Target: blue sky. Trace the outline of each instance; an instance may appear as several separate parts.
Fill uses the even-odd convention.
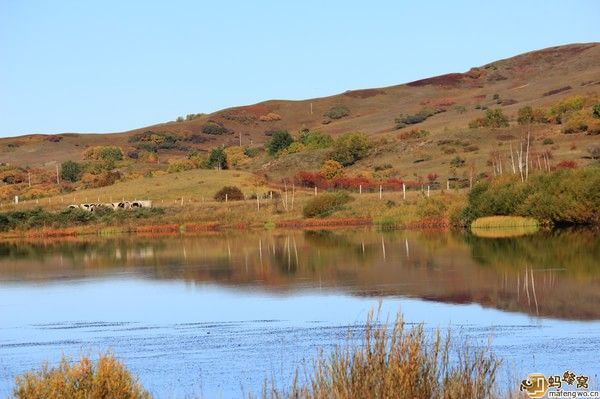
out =
[[[512,1],[494,2],[472,1],[269,1],[79,1],[36,1],[0,0],[0,136],[37,133],[121,131],[169,120],[188,113],[211,112],[225,107],[252,103],[273,98],[298,99],[330,95],[350,89],[386,86],[449,72],[464,71],[472,67],[534,49],[575,42],[600,41],[600,1]]]

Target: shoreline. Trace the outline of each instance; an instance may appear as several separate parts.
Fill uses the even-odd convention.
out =
[[[242,222],[234,224],[226,224],[217,222],[170,224],[165,223],[159,224],[148,224],[136,227],[130,225],[125,227],[117,226],[102,226],[94,225],[71,227],[22,230],[16,230],[0,233],[0,241],[8,241],[16,239],[27,239],[96,236],[101,237],[107,237],[116,235],[155,236],[194,235],[201,233],[218,233],[232,231],[244,231],[269,230],[284,231],[292,229],[311,230],[333,230],[360,227],[379,227],[383,230],[448,230],[450,226],[447,220],[419,220],[404,226],[391,226],[377,223],[370,217],[348,217],[297,219],[280,220],[275,222],[258,223]]]

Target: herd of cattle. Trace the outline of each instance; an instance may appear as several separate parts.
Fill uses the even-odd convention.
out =
[[[149,208],[152,206],[152,202],[148,200],[143,201],[139,201],[126,201],[111,203],[84,203],[79,205],[75,204],[69,205],[68,208],[75,209],[80,209],[89,211],[93,211],[98,208],[109,208],[115,210],[122,210],[144,208]]]

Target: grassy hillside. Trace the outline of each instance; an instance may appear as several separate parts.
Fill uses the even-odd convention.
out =
[[[331,157],[331,148],[296,147],[273,156],[266,153],[264,147],[276,131],[287,130],[297,140],[301,129],[331,135],[334,139],[348,132],[365,132],[371,143],[367,155],[344,167],[345,176],[366,178],[375,181],[399,179],[421,185],[431,184],[433,188],[444,186],[448,179],[463,185],[474,176],[492,176],[500,168],[509,169],[510,149],[516,150],[531,132],[531,168],[548,169],[566,161],[578,166],[594,162],[589,149],[600,143],[595,130],[577,129],[565,135],[566,123],[551,111],[562,99],[585,98],[585,109],[573,111],[572,124],[577,122],[578,112],[586,112],[585,118],[591,118],[592,108],[600,93],[600,43],[588,43],[548,48],[473,68],[465,73],[453,73],[390,87],[350,91],[329,97],[296,101],[275,100],[222,110],[209,115],[195,114],[170,122],[114,134],[85,134],[35,135],[0,139],[0,192],[0,198],[6,201],[17,195],[32,199],[121,182],[114,187],[115,197],[138,196],[138,192],[129,192],[132,186],[140,185],[140,198],[154,187],[169,197],[177,198],[186,194],[184,187],[196,178],[196,172],[171,175],[151,182],[142,178],[204,165],[210,150],[223,147],[233,149],[241,146],[247,155],[236,153],[240,160],[229,167],[277,182],[291,178],[299,171],[319,171],[325,161]],[[56,167],[67,160],[86,163],[80,183],[56,185]],[[99,165],[98,158],[89,158],[89,152],[99,146],[115,146],[121,149],[124,158],[107,165]],[[485,116],[485,111],[499,108],[508,119],[506,125],[469,127],[469,123]],[[518,124],[518,112],[526,106],[544,110],[549,116],[544,123]],[[234,175],[227,174],[222,183],[227,183]],[[86,196],[93,198],[97,194],[92,190]]]

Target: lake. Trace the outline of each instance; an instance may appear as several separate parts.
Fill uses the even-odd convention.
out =
[[[600,353],[600,235],[590,230],[562,230],[512,238],[480,238],[464,233],[410,231],[380,232],[365,227],[350,230],[230,232],[191,236],[129,236],[5,242],[0,243],[0,397],[9,396],[16,375],[46,362],[56,364],[63,353],[74,357],[110,350],[140,377],[142,384],[158,398],[198,397],[239,397],[244,393],[259,392],[265,379],[274,379],[285,386],[298,366],[305,371],[318,351],[349,342],[359,334],[369,311],[380,306],[383,320],[401,311],[408,323],[424,323],[427,332],[439,328],[452,331],[455,342],[467,340],[475,345],[490,345],[504,361],[500,375],[502,385],[522,379],[530,372],[561,374],[567,369],[590,376],[595,386],[600,369],[597,358]]]

